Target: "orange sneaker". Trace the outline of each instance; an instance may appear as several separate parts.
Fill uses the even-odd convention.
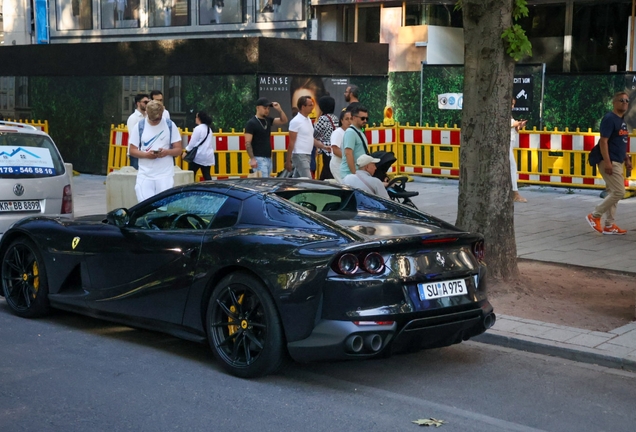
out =
[[[603,229],[601,227],[601,218],[595,218],[591,213],[585,217],[590,226],[596,231],[600,233],[603,233]]]
[[[608,235],[624,235],[628,232],[625,230],[621,229],[616,225],[614,224],[610,226],[605,226],[603,230],[603,234]]]

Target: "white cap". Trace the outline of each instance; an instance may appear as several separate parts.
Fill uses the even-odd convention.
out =
[[[381,160],[378,158],[373,158],[372,156],[365,154],[364,154],[359,157],[358,158],[356,162],[359,168],[360,167],[361,168],[371,163],[379,163]]]

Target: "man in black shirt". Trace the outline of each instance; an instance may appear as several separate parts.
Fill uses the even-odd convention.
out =
[[[271,129],[272,125],[280,126],[285,124],[289,121],[278,102],[271,102],[266,98],[259,98],[256,102],[256,115],[249,120],[245,126],[245,141],[246,149],[250,159],[250,167],[261,172],[261,177],[269,177],[272,171],[271,150]],[[270,108],[272,107],[280,112],[280,116],[274,118],[269,116]]]

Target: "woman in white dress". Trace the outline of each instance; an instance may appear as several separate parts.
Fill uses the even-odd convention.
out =
[[[340,168],[342,161],[342,143],[346,129],[351,125],[351,111],[344,110],[340,113],[339,122],[341,126],[331,133],[331,145],[332,155],[330,163],[331,172],[334,178],[338,183],[342,183],[342,179],[340,173]]]

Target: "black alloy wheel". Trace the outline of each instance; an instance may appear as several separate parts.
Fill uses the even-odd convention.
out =
[[[281,367],[284,357],[283,335],[279,316],[271,296],[260,281],[249,275],[234,273],[224,278],[215,288],[209,301],[206,320],[207,326],[208,340],[215,356],[226,370],[233,375],[245,378],[263,376],[274,372]]]
[[[48,298],[48,287],[44,263],[36,245],[30,240],[26,238],[20,238],[12,242],[4,254],[2,266],[2,286],[4,295],[8,305],[17,316],[32,318],[46,315],[50,309]]]

